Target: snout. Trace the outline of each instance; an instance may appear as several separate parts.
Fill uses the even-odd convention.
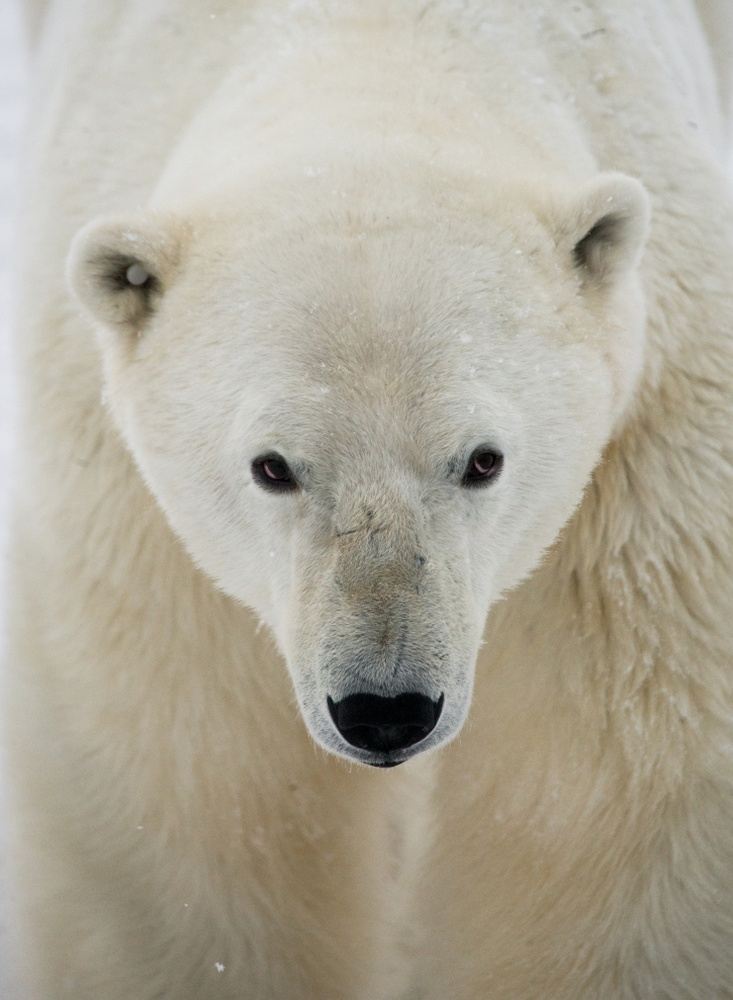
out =
[[[380,755],[380,760],[372,762],[376,766],[393,766],[403,761],[391,759],[392,755],[418,743],[427,737],[435,727],[440,717],[444,701],[443,695],[436,701],[421,693],[404,693],[394,697],[385,697],[368,693],[357,693],[346,697],[338,702],[328,697],[327,702],[330,715],[339,733],[351,746]]]

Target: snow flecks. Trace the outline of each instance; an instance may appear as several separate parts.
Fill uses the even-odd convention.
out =
[[[127,268],[126,275],[126,279],[129,284],[133,286],[142,286],[146,284],[150,276],[146,268],[142,265],[138,263],[134,263]]]

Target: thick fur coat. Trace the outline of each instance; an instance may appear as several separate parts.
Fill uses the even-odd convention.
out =
[[[29,1000],[731,1000],[733,996],[733,295],[733,203],[726,171],[726,5],[675,0],[211,0],[60,0],[28,6],[35,63],[16,321],[21,403],[4,715],[15,959]],[[371,770],[328,721],[327,699],[367,689],[386,697],[418,689],[445,702],[427,749],[395,770]],[[289,498],[259,488],[251,470],[263,448],[289,457],[300,483]],[[487,440],[505,462],[495,483],[471,491],[459,477],[473,446]]]

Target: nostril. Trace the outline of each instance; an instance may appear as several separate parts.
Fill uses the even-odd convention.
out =
[[[328,696],[327,701],[329,712],[339,733],[354,747],[371,751],[387,752],[404,749],[421,741],[435,728],[442,711],[444,696],[435,701],[424,695],[416,693],[406,693],[390,698],[364,693],[349,695],[337,703]]]

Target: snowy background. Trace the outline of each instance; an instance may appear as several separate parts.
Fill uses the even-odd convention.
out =
[[[24,111],[25,81],[24,48],[21,35],[17,0],[0,0],[0,565],[5,566],[4,554],[7,537],[7,489],[9,477],[9,458],[12,441],[13,388],[10,376],[11,372],[9,333],[11,308],[10,273],[12,265],[11,249],[17,170],[16,154]],[[0,608],[4,587],[0,581]]]
[[[4,586],[5,551],[7,540],[7,504],[12,442],[13,385],[11,379],[9,331],[12,306],[10,273],[12,266],[12,237],[16,199],[17,153],[25,106],[25,61],[17,0],[0,0],[0,625],[2,621]],[[0,997],[8,1000],[12,988],[0,969]],[[3,896],[0,871],[0,951],[3,937],[2,902]],[[2,632],[0,627],[0,661],[2,658]]]

